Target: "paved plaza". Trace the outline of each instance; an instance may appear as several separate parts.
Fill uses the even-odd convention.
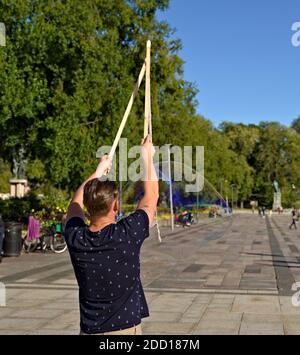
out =
[[[163,243],[159,245],[154,228],[152,237],[144,244],[142,255],[142,276],[151,315],[143,324],[143,331],[145,335],[200,334],[279,334],[300,334],[300,308],[292,305],[292,296],[296,292],[291,290],[293,284],[300,281],[300,231],[289,231],[290,216],[276,215],[263,219],[251,214],[237,214],[232,218],[202,221],[199,225],[187,229],[177,228],[173,233],[167,228],[162,229]],[[7,286],[7,307],[0,307],[0,334],[79,334],[78,292],[68,254],[56,255],[50,253],[44,254],[38,252],[15,258],[5,258],[0,266],[0,280]]]

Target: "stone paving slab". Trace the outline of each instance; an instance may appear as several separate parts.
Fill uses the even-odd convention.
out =
[[[46,319],[52,319],[61,315],[61,310],[56,308],[54,309],[45,309],[38,307],[27,307],[29,308],[16,310],[13,314],[14,319],[15,318],[25,318]]]
[[[284,335],[284,325],[283,321],[282,316],[278,315],[270,315],[266,316],[261,314],[244,314],[241,325],[240,331],[240,335]]]
[[[238,321],[218,320],[215,320],[211,321],[201,321],[194,330],[192,334],[195,335],[237,335],[239,334],[240,322]]]
[[[143,334],[147,335],[186,335],[191,334],[192,331],[196,324],[192,323],[174,323],[166,322],[168,323],[160,322],[162,323],[151,322],[147,322],[147,323],[143,325]]]
[[[16,330],[18,331],[22,330],[27,331],[25,330],[35,329],[39,327],[42,327],[49,320],[47,319],[40,319],[33,318],[33,314],[31,318],[15,318],[9,317],[1,318],[0,321],[0,330],[4,331],[9,330],[7,331],[12,331]]]
[[[208,306],[206,305],[208,304],[204,304],[194,303],[193,301],[193,303],[188,309],[181,317],[179,321],[181,323],[198,323],[204,314]]]
[[[232,307],[232,312],[245,313],[264,314],[268,315],[269,314],[280,314],[281,312],[279,300],[278,296],[268,296],[270,297],[262,296],[246,296],[236,296],[235,300]]]
[[[145,319],[144,321],[145,323],[150,322],[159,322],[157,323],[163,322],[167,322],[174,323],[179,322],[182,317],[183,313],[177,312],[159,311],[153,311],[152,309],[150,317]]]
[[[79,332],[79,310],[75,311],[67,311],[60,315],[47,322],[47,323],[43,328],[43,329],[56,330],[60,329],[63,330],[73,330],[73,329]]]

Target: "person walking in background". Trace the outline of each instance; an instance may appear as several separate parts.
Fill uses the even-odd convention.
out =
[[[262,215],[262,210],[259,206],[258,211],[258,213],[261,218]]]
[[[281,213],[281,207],[278,207],[277,210],[279,216]]]
[[[140,250],[144,241],[149,235],[149,226],[153,223],[159,195],[158,181],[154,166],[153,159],[155,151],[149,136],[142,142],[141,153],[146,175],[144,185],[144,195],[139,203],[136,211],[128,217],[123,219],[116,224],[115,220],[119,210],[118,201],[118,188],[114,182],[99,180],[111,167],[111,162],[107,156],[102,159],[96,172],[77,190],[69,207],[65,232],[65,236],[79,288],[80,322],[81,335],[138,335],[142,334],[141,325],[142,319],[149,316],[148,308],[140,278]],[[83,210],[84,205],[88,211],[90,219],[90,226],[85,224]]]
[[[292,229],[294,226],[294,229],[297,229],[297,222],[298,214],[295,208],[293,208],[292,213],[292,222],[289,228],[290,229]]]

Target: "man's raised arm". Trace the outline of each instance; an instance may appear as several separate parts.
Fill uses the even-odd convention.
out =
[[[144,196],[139,203],[138,209],[143,209],[147,214],[149,218],[149,224],[151,225],[154,221],[159,195],[159,188],[157,175],[155,170],[153,158],[154,158],[155,150],[152,143],[150,136],[148,136],[143,142],[141,148],[141,153],[143,161],[145,174],[146,174],[144,184]]]

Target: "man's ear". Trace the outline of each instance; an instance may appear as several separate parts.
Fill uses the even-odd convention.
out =
[[[116,213],[120,212],[119,211],[119,203],[118,199],[116,199],[113,204],[113,211]]]

